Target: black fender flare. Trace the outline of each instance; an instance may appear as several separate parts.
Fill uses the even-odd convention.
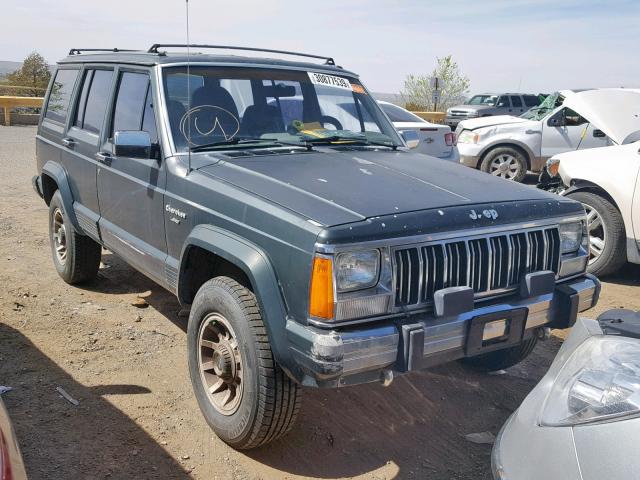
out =
[[[56,184],[61,195],[65,211],[75,230],[78,232],[82,231],[79,225],[73,206],[74,201],[70,186],[68,174],[62,165],[53,161],[47,161],[42,168],[41,176],[45,175],[51,178]]]
[[[267,333],[275,359],[286,371],[290,371],[292,364],[287,341],[286,328],[287,312],[284,298],[281,292],[274,269],[267,255],[260,247],[233,233],[215,226],[207,224],[195,226],[186,239],[181,253],[178,282],[178,298],[181,298],[182,279],[190,247],[196,246],[208,251],[222,258],[240,268],[246,275],[250,282],[259,305]]]

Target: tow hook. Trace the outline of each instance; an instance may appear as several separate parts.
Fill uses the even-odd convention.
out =
[[[386,369],[381,371],[381,382],[384,387],[388,387],[392,382],[394,378],[393,371],[389,369]]]
[[[551,335],[551,329],[548,327],[542,327],[537,330],[537,336],[539,340],[545,341],[549,339]]]

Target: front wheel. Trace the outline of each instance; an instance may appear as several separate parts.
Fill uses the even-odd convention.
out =
[[[522,152],[514,148],[508,147],[498,147],[488,152],[483,159],[480,166],[481,170],[492,175],[518,182],[522,182],[526,175],[527,171],[527,162]]]
[[[624,223],[619,211],[609,200],[595,193],[577,191],[566,196],[582,203],[587,215],[587,225],[590,238],[588,271],[598,276],[602,276],[613,273],[619,269],[626,261],[626,237]]]
[[[188,358],[190,377],[199,406],[206,420],[218,436],[229,445],[238,449],[251,449],[268,443],[286,434],[294,424],[300,408],[301,393],[297,384],[293,382],[275,362],[257,302],[253,293],[231,278],[218,277],[204,283],[197,293],[192,306],[188,326]]]

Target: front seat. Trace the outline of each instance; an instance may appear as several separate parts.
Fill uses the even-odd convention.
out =
[[[254,138],[259,138],[262,134],[276,133],[280,133],[284,132],[284,125],[280,109],[275,106],[264,104],[258,104],[247,107],[243,115],[241,131],[243,136]]]
[[[191,133],[192,143],[196,145],[218,141],[228,140],[236,136],[240,128],[237,107],[230,93],[221,86],[202,86],[193,92],[191,106],[192,115],[191,124]]]

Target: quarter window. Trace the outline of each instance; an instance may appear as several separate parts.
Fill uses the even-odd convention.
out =
[[[83,87],[74,125],[87,131],[98,134],[101,130],[110,93],[113,75],[113,71],[109,70],[89,70],[85,75]]]
[[[538,97],[534,95],[524,95],[523,97],[525,105],[528,107],[532,107],[537,106],[541,103]]]
[[[78,73],[78,69],[62,69],[57,71],[50,93],[45,117],[51,120],[64,123],[66,120],[71,97]]]

